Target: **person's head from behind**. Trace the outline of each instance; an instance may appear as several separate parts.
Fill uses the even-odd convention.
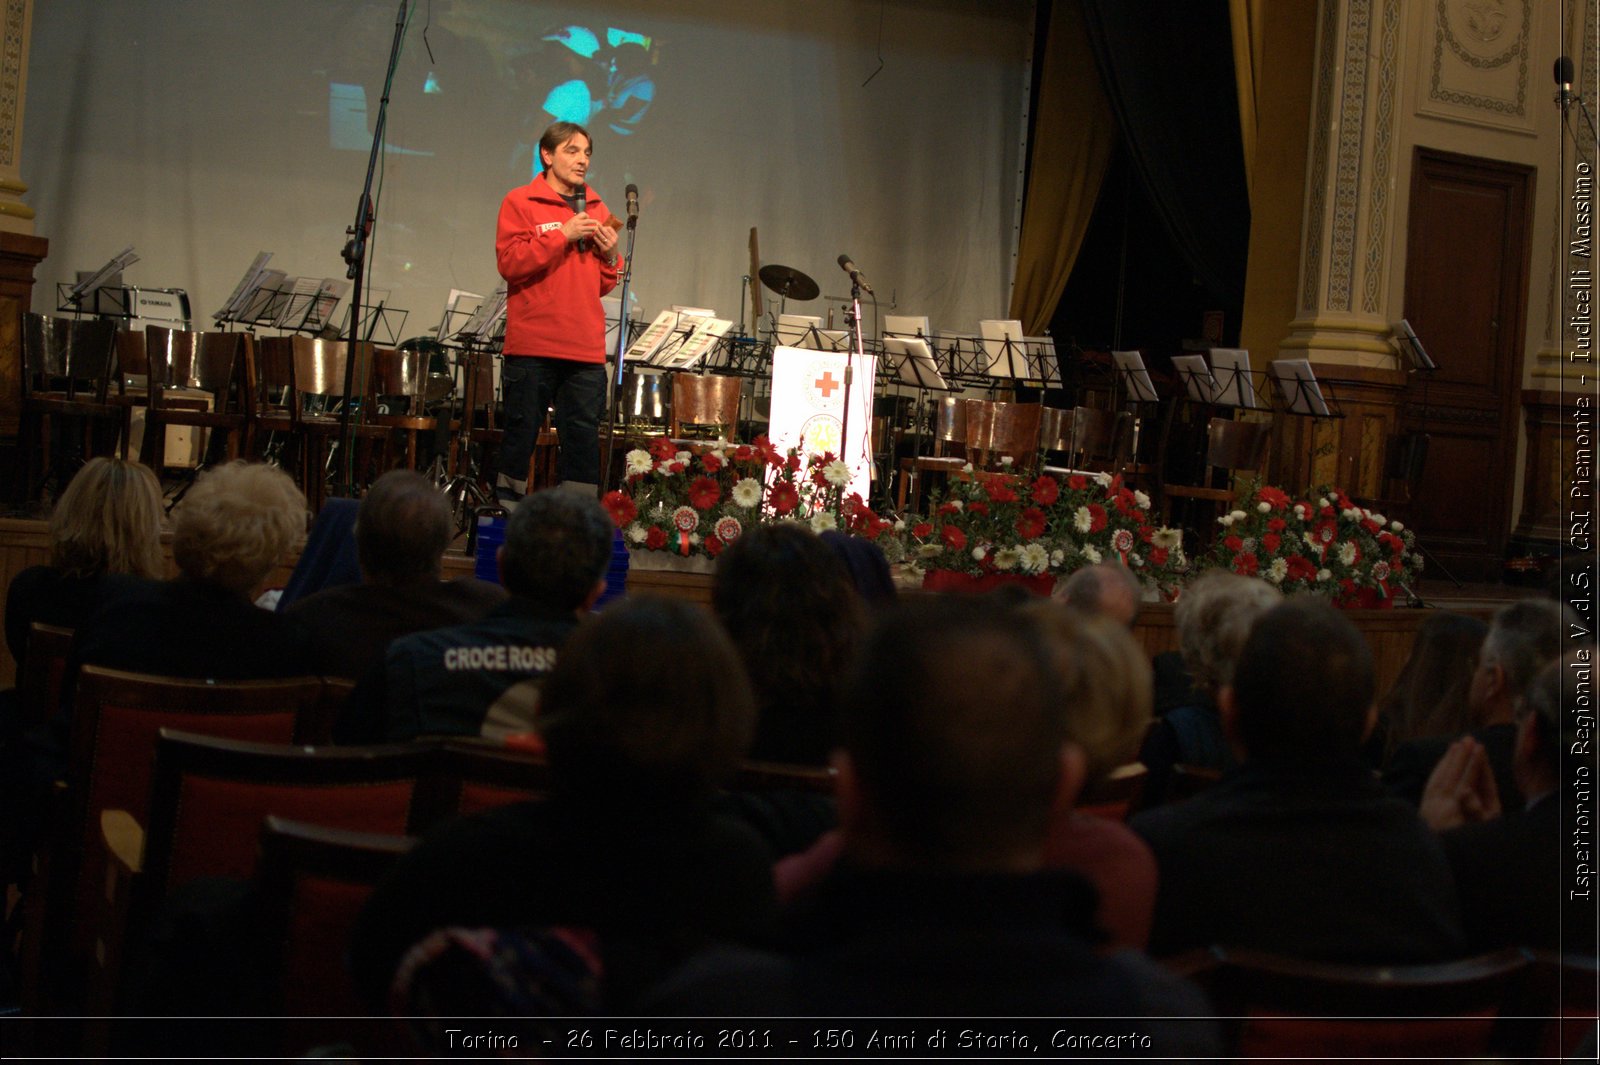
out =
[[[277,467],[241,462],[230,463],[201,474],[174,512],[173,558],[183,576],[249,598],[306,528],[306,499],[289,476]]]
[[[49,520],[52,567],[71,577],[93,577],[108,573],[160,578],[165,570],[160,543],[162,509],[160,487],[153,473],[143,464],[99,456],[90,460],[79,470],[56,503]]]
[[[865,621],[864,606],[839,555],[806,527],[793,522],[756,525],[728,546],[718,558],[713,587],[713,607],[737,646],[754,685],[758,703],[764,712],[783,706],[804,706],[816,712],[818,731],[827,735],[818,754],[819,758],[831,744],[839,683],[859,644]],[[757,757],[786,761],[795,757],[758,743]]]
[[[576,611],[592,605],[604,589],[604,577],[611,558],[614,524],[596,499],[580,493],[545,488],[520,500],[507,521],[504,543],[498,552],[501,582],[509,593],[558,611]]]
[[[686,602],[645,597],[625,600],[585,620],[563,646],[555,669],[544,682],[537,728],[545,743],[553,776],[563,790],[676,798],[705,795],[728,778],[744,757],[753,731],[755,712],[749,684],[735,650],[709,611]]]
[[[1086,615],[1106,617],[1119,624],[1131,628],[1137,616],[1142,593],[1138,579],[1127,566],[1115,561],[1109,561],[1087,566],[1074,571],[1054,592],[1054,597]]]
[[[1593,757],[1593,742],[1585,733],[1580,723],[1584,715],[1568,713],[1569,708],[1591,705],[1594,697],[1594,666],[1592,649],[1571,651],[1561,659],[1548,662],[1527,686],[1518,704],[1516,741],[1513,750],[1513,772],[1519,788],[1527,799],[1533,800],[1559,786],[1562,752],[1570,752],[1576,757]]]
[[[1082,782],[1082,753],[1068,742],[1067,716],[1050,638],[1036,618],[987,598],[920,596],[883,611],[872,628],[844,691],[841,751],[836,754],[841,825],[849,852],[862,863],[923,869],[1023,871],[1037,867],[1051,818],[1070,804]]]
[[[1338,761],[1357,756],[1375,718],[1375,671],[1371,648],[1351,621],[1327,603],[1313,599],[1298,599],[1283,603],[1258,617],[1238,658],[1230,686],[1221,691],[1219,701],[1225,727],[1248,761]]]
[[[1153,681],[1149,657],[1123,624],[1105,616],[1087,615],[1047,600],[1036,600],[1020,609],[1039,621],[1051,637],[1066,710],[1068,738],[1085,752],[1087,781],[1094,783],[1117,767],[1132,762],[1151,720]]]
[[[1392,688],[1382,702],[1387,745],[1391,747],[1416,738],[1459,734],[1475,726],[1468,709],[1467,695],[1489,625],[1477,617],[1449,612],[1437,612],[1427,617],[1417,631],[1411,652]]]
[[[1565,624],[1563,605],[1547,599],[1526,599],[1501,608],[1491,620],[1469,689],[1469,701],[1478,725],[1510,723],[1519,698],[1543,666],[1561,655]]]
[[[354,530],[363,577],[371,583],[401,584],[440,577],[442,557],[454,532],[449,502],[426,476],[411,470],[391,470],[377,479],[361,501]]]
[[[1261,615],[1282,602],[1282,594],[1265,580],[1214,570],[1201,575],[1183,590],[1174,612],[1181,654],[1198,690],[1213,696],[1231,681],[1237,660],[1255,622]]]

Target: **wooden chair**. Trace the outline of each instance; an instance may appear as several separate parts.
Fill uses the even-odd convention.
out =
[[[1125,821],[1131,812],[1138,807],[1148,773],[1144,764],[1135,762],[1116,767],[1103,778],[1087,788],[1077,801],[1076,808],[1079,812],[1118,821]]]
[[[329,725],[321,719],[322,680],[313,677],[284,680],[219,682],[156,677],[86,665],[78,675],[72,703],[72,735],[66,788],[50,827],[48,853],[35,880],[38,904],[24,934],[31,955],[52,968],[41,976],[46,1000],[74,993],[78,986],[77,968],[87,956],[92,941],[87,916],[95,912],[102,885],[100,817],[106,809],[124,809],[142,821],[150,798],[152,759],[160,729],[171,726],[214,735],[288,744],[325,731]]]
[[[950,474],[962,468],[966,463],[965,450],[967,399],[958,397],[946,396],[935,400],[932,454],[903,458],[900,463],[900,474],[897,492],[897,509],[905,513],[909,497],[912,509],[920,512],[928,481],[944,482]]]
[[[254,348],[251,336],[243,333],[215,332],[190,333],[151,325],[146,330],[145,348],[148,370],[148,409],[140,459],[159,474],[166,464],[167,426],[183,426],[228,434],[227,455],[232,459],[247,449],[254,404]],[[203,468],[211,449],[204,444],[194,462],[178,462]],[[172,392],[184,397],[176,402]]]
[[[345,391],[346,367],[351,348],[347,342],[296,335],[290,338],[293,358],[293,396],[290,411],[302,444],[301,485],[313,513],[319,511],[326,493],[331,463],[345,459],[334,454],[341,429],[338,407],[347,401]],[[350,443],[355,452],[354,481],[366,484],[376,477],[371,461],[374,451],[380,452],[390,429],[372,422],[370,408],[349,418]],[[369,394],[374,346],[370,343],[356,344],[356,364],[353,385],[355,397]]]
[[[111,320],[87,319],[75,320],[30,313],[23,315],[19,435],[25,495],[33,499],[53,471],[60,492],[86,458],[113,453],[126,421],[127,409],[108,398],[115,369],[116,327]],[[56,451],[52,437],[62,442]]]
[[[1102,472],[1124,475],[1130,459],[1132,417],[1129,413],[1079,406],[1068,411],[1047,409],[1042,413],[1040,449],[1051,459],[1065,464],[1046,466],[1046,471],[1059,474]]]
[[[729,786],[729,790],[752,792],[775,790],[798,791],[832,796],[836,789],[836,775],[832,768],[794,765],[753,760],[746,760],[739,768]]]
[[[1270,424],[1262,421],[1236,421],[1221,417],[1212,417],[1208,423],[1205,473],[1201,485],[1162,483],[1160,493],[1163,524],[1169,524],[1173,500],[1179,499],[1195,500],[1210,505],[1213,517],[1221,514],[1234,500],[1233,480],[1239,475],[1259,473],[1265,463],[1270,436]],[[1202,550],[1215,536],[1215,521],[1209,521],[1197,528],[1192,522],[1185,522],[1185,527],[1196,533]]]
[[[351,930],[373,888],[417,842],[414,836],[352,831],[268,815],[262,827],[255,882],[261,902],[264,938],[273,948],[267,985],[274,999],[264,1005],[268,1013],[285,1018],[278,1050],[287,1056],[299,1056],[312,1046],[348,1041],[351,1029],[347,1020],[328,1022],[318,1018],[348,1018],[366,1013],[347,970],[345,958]]]
[[[162,728],[158,738],[147,816],[141,820],[122,810],[105,810],[100,820],[101,839],[111,863],[105,883],[108,902],[96,924],[95,957],[100,961],[95,1006],[106,1008],[121,1004],[120,979],[129,935],[146,927],[170,892],[200,877],[250,878],[255,874],[261,826],[269,815],[355,831],[402,835],[413,832],[413,797],[434,750],[422,744],[372,747],[313,747],[224,739]]]
[[[1022,469],[1035,457],[1038,448],[1042,407],[1036,403],[1018,403],[1002,401],[969,400],[967,404],[965,435],[966,458],[976,468],[990,468],[998,466],[1004,458],[1011,458],[1013,468]]]
[[[455,477],[467,480],[477,486],[479,496],[486,500],[493,500],[499,447],[505,431],[498,424],[494,369],[496,356],[488,351],[464,350],[457,355],[460,375],[460,405],[451,422],[449,467]]]
[[[368,422],[388,429],[392,439],[398,437],[404,440],[404,465],[414,471],[418,466],[418,434],[436,432],[438,419],[426,413],[429,379],[429,352],[420,347],[403,345],[397,349],[378,347],[372,353],[372,372],[367,392],[371,413]],[[378,413],[380,403],[388,405],[388,413]],[[395,465],[385,457],[384,467]]]
[[[731,442],[737,440],[739,407],[742,393],[742,378],[722,375],[702,375],[680,372],[671,375],[672,396],[670,434],[674,440],[686,438],[686,426],[696,440],[725,440]]]
[[[1502,1015],[1504,1006],[1526,979],[1530,962],[1525,952],[1514,949],[1448,963],[1401,966],[1372,966],[1309,962],[1257,951],[1221,947],[1169,960],[1167,966],[1197,982],[1207,992],[1219,1017],[1228,1019],[1231,1047],[1240,1057],[1284,1059],[1335,1058],[1362,1060],[1421,1057],[1456,1060],[1514,1053],[1521,1034]]]
[[[30,625],[20,677],[19,698],[22,715],[21,724],[24,729],[33,728],[59,713],[66,665],[74,633],[72,629],[35,622]]]
[[[1586,1039],[1595,1035],[1600,1008],[1600,958],[1546,950],[1530,951],[1531,967],[1528,982],[1521,995],[1506,1007],[1505,1014],[1526,1016],[1528,1038],[1535,1046],[1528,1056],[1551,1060],[1575,1060]]]
[[[451,738],[439,745],[418,795],[417,830],[424,832],[450,817],[480,812],[501,806],[548,797],[550,787],[548,766],[542,755],[483,741]]]

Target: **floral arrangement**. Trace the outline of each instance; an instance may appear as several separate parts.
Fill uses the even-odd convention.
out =
[[[1217,519],[1221,527],[1208,562],[1242,574],[1266,578],[1287,593],[1308,592],[1330,595],[1338,605],[1388,605],[1400,583],[1414,581],[1423,568],[1412,533],[1401,524],[1356,504],[1341,489],[1329,486],[1311,490],[1306,499],[1297,501],[1279,487],[1261,486],[1245,494],[1239,507]]]
[[[952,478],[945,494],[933,497],[930,515],[905,529],[907,561],[920,570],[946,570],[973,575],[1014,574],[1023,577],[1061,574],[1108,559],[1120,560],[1148,582],[1170,593],[1187,567],[1179,530],[1154,526],[1149,519],[1150,498],[1109,475],[1065,475],[974,471],[970,465]]]
[[[893,524],[874,513],[857,494],[844,495],[852,473],[847,465],[830,454],[817,455],[804,464],[796,448],[781,454],[764,435],[747,444],[714,443],[690,452],[664,436],[648,440],[646,448],[631,450],[624,456],[624,488],[608,492],[601,500],[631,549],[714,559],[752,523],[777,520],[805,520],[817,533],[837,528],[874,540],[887,540]]]

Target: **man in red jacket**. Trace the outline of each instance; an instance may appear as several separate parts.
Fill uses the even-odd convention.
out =
[[[600,299],[616,285],[619,272],[616,221],[598,196],[584,183],[593,148],[587,130],[573,122],[555,122],[541,136],[539,150],[544,169],[531,183],[508,192],[499,211],[496,245],[498,271],[508,284],[507,317],[502,382],[506,421],[499,465],[498,496],[512,503],[521,496],[527,479],[530,459],[546,409],[554,404],[554,424],[560,440],[557,474],[565,487],[596,493],[600,479],[598,425],[605,394],[605,321]]]

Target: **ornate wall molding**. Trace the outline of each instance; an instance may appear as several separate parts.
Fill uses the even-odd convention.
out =
[[[1363,312],[1376,315],[1382,309],[1382,289],[1388,255],[1387,238],[1387,210],[1391,167],[1393,159],[1394,95],[1398,64],[1398,40],[1401,17],[1400,0],[1384,0],[1378,54],[1376,109],[1372,155],[1372,178],[1369,199],[1367,245],[1364,267]]]
[[[1327,308],[1344,311],[1350,310],[1355,236],[1361,187],[1362,148],[1364,140],[1369,47],[1371,28],[1371,0],[1348,0],[1333,212]]]
[[[1322,0],[1316,91],[1313,108],[1312,142],[1310,152],[1309,202],[1307,208],[1301,310],[1308,315],[1319,307],[1317,296],[1321,281],[1321,263],[1327,179],[1329,130],[1332,114],[1332,99],[1338,71],[1336,64],[1339,6],[1338,0]]]
[[[27,0],[5,0],[3,30],[3,46],[0,50],[0,166],[13,167],[17,165],[18,143],[17,133],[21,117],[22,64],[26,40]]]
[[[1531,33],[1534,0],[1435,0],[1433,15],[1433,37],[1427,84],[1420,110],[1432,115],[1534,134],[1532,116],[1529,112]]]

